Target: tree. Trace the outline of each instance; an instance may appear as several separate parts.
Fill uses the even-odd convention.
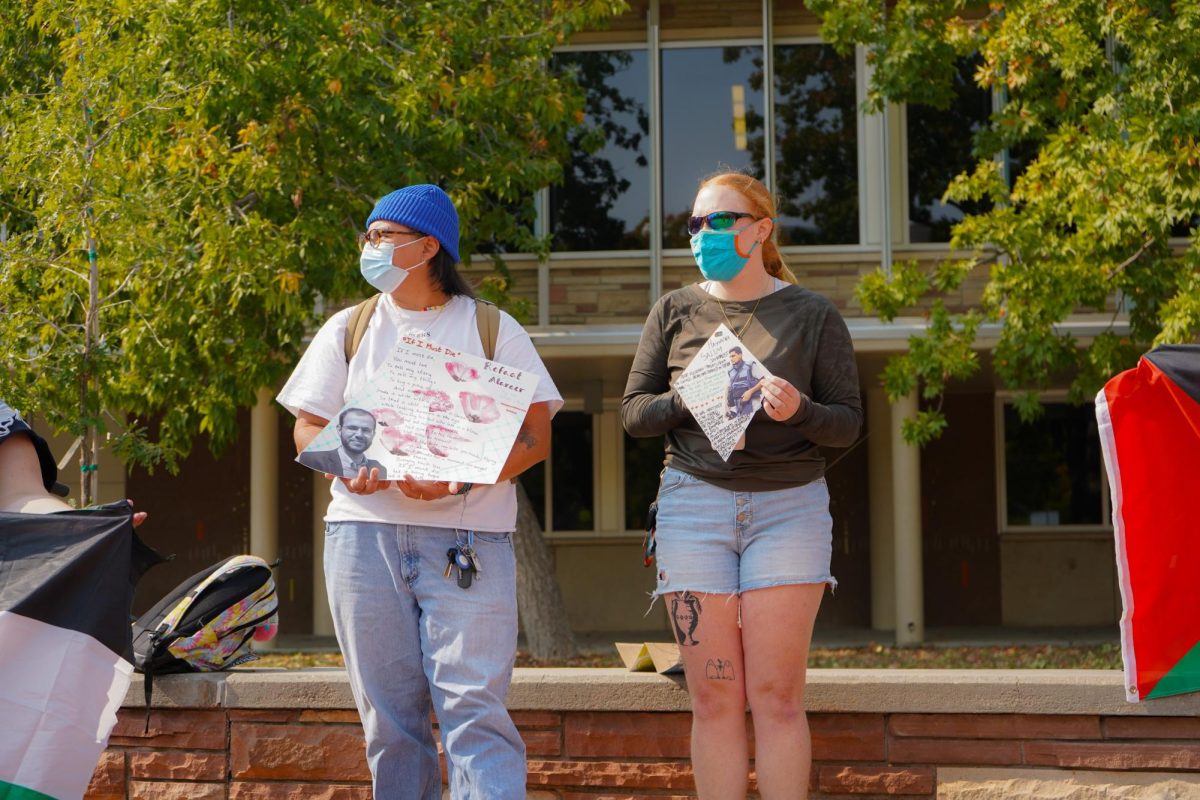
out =
[[[863,0],[811,0],[810,7],[823,16],[822,35],[845,53],[856,43],[867,45],[873,72],[868,103],[877,110],[885,101],[945,105],[951,101],[957,60],[978,54],[977,84],[1004,93],[1005,103],[974,136],[974,167],[951,180],[942,202],[983,203],[954,227],[950,247],[972,251],[971,258],[946,260],[925,271],[913,262],[896,263],[890,281],[882,270],[865,277],[857,290],[863,304],[887,321],[927,296],[935,297],[926,334],[911,340],[909,352],[892,358],[883,377],[893,399],[920,388],[925,399],[936,402],[950,380],[966,377],[980,368],[973,344],[982,321],[1002,323],[994,355],[994,371],[1006,387],[1022,391],[1016,406],[1025,419],[1039,413],[1038,392],[1060,374],[1074,375],[1069,394],[1076,403],[1092,396],[1107,377],[1134,364],[1138,355],[1154,344],[1195,340],[1200,324],[1200,5],[1152,0],[1099,3],[1076,0],[1018,0],[981,7],[958,0],[867,2]],[[1085,348],[1056,326],[1079,309],[1129,315],[1127,336],[1111,327]],[[956,290],[970,272],[988,268],[989,280],[977,306],[952,314],[939,295]],[[936,405],[905,424],[909,441],[926,442],[945,427]],[[1011,177],[1000,154],[1027,153],[1021,173]],[[1169,242],[1171,236],[1191,236],[1185,249]]]
[[[454,197],[462,219],[464,254],[481,242],[505,238],[545,252],[530,228],[533,191],[559,177],[568,133],[583,117],[578,89],[543,69],[553,47],[578,28],[597,24],[622,6],[615,1],[389,3],[330,0],[282,5],[229,0],[163,4],[149,0],[0,0],[0,218],[7,236],[0,253],[0,396],[60,429],[89,437],[80,462],[86,476],[103,436],[126,462],[173,464],[203,432],[217,450],[237,435],[236,411],[289,371],[322,299],[361,296],[353,239],[375,198],[406,182],[438,182]],[[95,482],[85,481],[85,503]]]
[[[565,613],[565,607],[555,573],[554,563],[532,504],[522,484],[518,480],[515,484],[518,503],[517,528],[513,538],[517,567],[517,596],[521,627],[525,634],[527,650],[536,658],[561,659],[577,655],[578,647]]]

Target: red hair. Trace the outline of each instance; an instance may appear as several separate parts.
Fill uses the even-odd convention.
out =
[[[734,171],[725,171],[713,174],[702,181],[699,188],[703,189],[710,186],[718,186],[733,189],[743,196],[747,201],[753,214],[758,218],[770,218],[773,222],[771,233],[762,246],[763,252],[763,263],[768,274],[794,284],[799,282],[784,262],[775,240],[775,231],[774,220],[776,213],[774,200],[764,184],[751,175]]]

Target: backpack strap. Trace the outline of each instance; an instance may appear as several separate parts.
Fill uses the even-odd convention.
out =
[[[382,295],[378,293],[356,305],[352,310],[345,334],[344,347],[345,359],[348,364],[355,354],[368,327],[370,319]]]
[[[344,351],[347,364],[353,358],[369,325],[370,319],[382,295],[377,294],[359,303],[353,308],[347,326],[344,342]],[[485,358],[492,360],[495,355],[495,350],[498,339],[500,323],[500,312],[498,307],[489,301],[476,298],[476,323]]]
[[[485,357],[488,361],[494,359],[500,324],[500,312],[498,307],[489,301],[476,298],[476,322]]]

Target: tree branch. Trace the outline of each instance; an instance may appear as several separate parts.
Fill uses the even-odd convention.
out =
[[[1143,243],[1141,247],[1131,256],[1111,270],[1107,272],[1106,278],[1110,279],[1114,278],[1141,257],[1156,240],[1152,237],[1148,237]]]
[[[126,285],[140,270],[140,268],[136,267],[128,272],[116,289],[104,297],[100,301],[100,305],[106,305],[110,299],[111,299],[123,290]]]
[[[49,267],[64,271],[74,276],[85,283],[89,283],[89,277],[71,268],[58,264],[53,261],[49,261],[48,264]]]

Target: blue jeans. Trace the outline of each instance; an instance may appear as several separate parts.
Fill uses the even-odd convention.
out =
[[[429,713],[435,708],[447,759],[451,796],[457,800],[525,798],[526,788],[525,747],[504,705],[514,665],[517,631],[514,553],[510,533],[475,532],[474,544],[482,569],[469,589],[460,589],[454,575],[443,577],[448,549],[466,542],[465,530],[365,522],[331,522],[326,525],[324,568],[335,628],[365,732],[375,798],[440,799],[441,777]]]
[[[770,491],[731,491],[708,483],[688,473],[669,467],[663,471],[657,498],[656,561],[658,572],[655,596],[676,592],[732,594],[779,585],[825,583],[833,589],[838,583],[831,573],[832,529],[827,485],[824,478],[802,486]]]

